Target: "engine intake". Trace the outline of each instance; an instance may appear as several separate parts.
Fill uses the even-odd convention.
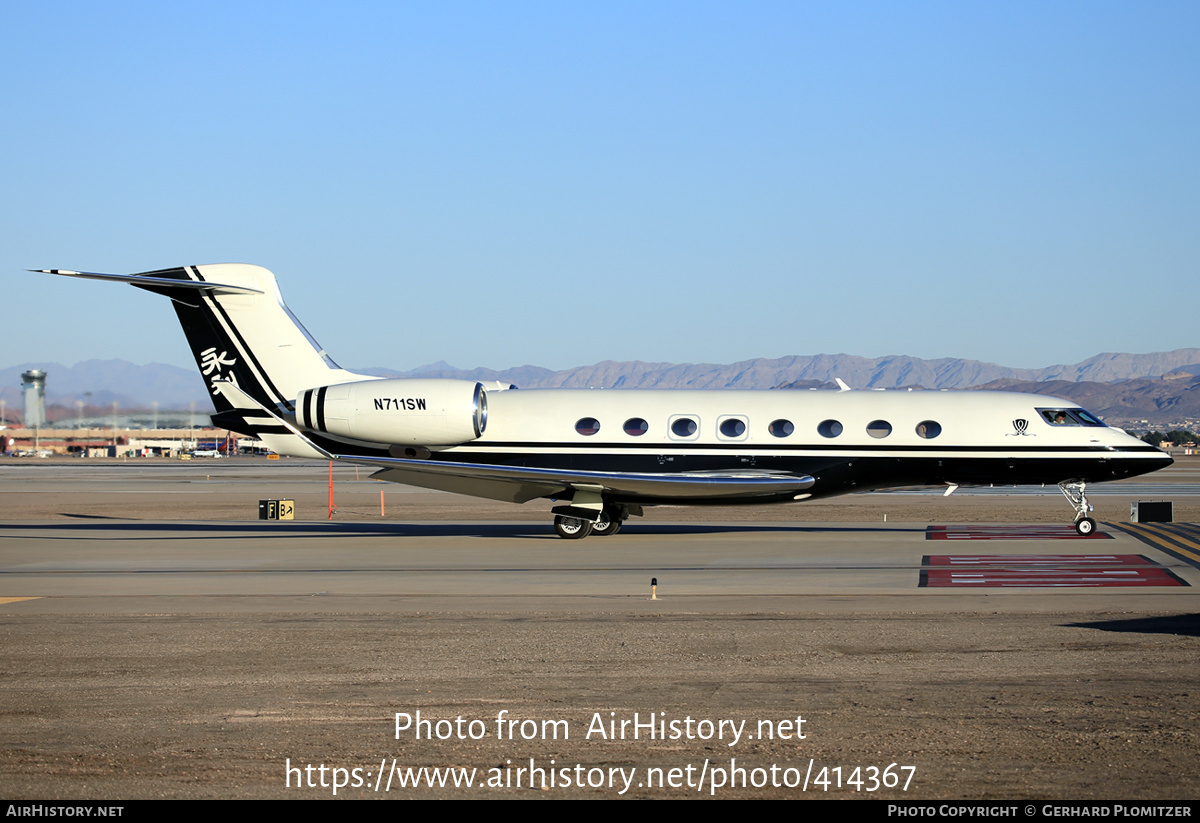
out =
[[[297,419],[302,427],[331,434],[379,443],[439,446],[468,442],[481,436],[487,424],[487,393],[480,382],[447,379],[382,379],[338,384],[306,390],[296,400]]]

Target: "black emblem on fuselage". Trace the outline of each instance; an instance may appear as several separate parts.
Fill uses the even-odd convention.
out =
[[[1028,420],[1019,418],[1012,421],[1014,432],[1009,433],[1005,436],[1037,436],[1027,431],[1029,424]]]

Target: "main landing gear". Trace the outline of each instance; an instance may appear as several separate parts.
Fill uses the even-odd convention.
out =
[[[1088,515],[1094,508],[1087,501],[1085,493],[1086,483],[1082,482],[1059,483],[1060,491],[1068,500],[1076,512],[1074,523],[1077,533],[1082,536],[1090,536],[1095,533],[1097,526],[1096,521]]]
[[[601,536],[609,536],[617,534],[621,529],[624,521],[629,515],[626,507],[606,506],[597,516],[595,520],[591,520],[567,515],[555,515],[554,528],[559,537],[566,539],[581,539],[590,535]]]

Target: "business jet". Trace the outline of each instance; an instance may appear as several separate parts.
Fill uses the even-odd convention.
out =
[[[43,273],[120,282],[170,298],[198,366],[213,395],[215,426],[256,437],[278,454],[345,461],[372,466],[381,480],[517,503],[541,498],[556,501],[554,527],[563,539],[616,534],[626,519],[655,504],[749,504],[808,501],[849,493],[899,487],[944,487],[948,495],[961,485],[1057,484],[1074,510],[1077,533],[1090,536],[1096,527],[1085,492],[1087,483],[1135,476],[1171,465],[1168,454],[1104,423],[1071,401],[1030,394],[972,391],[829,391],[518,390],[512,385],[453,379],[385,379],[341,369],[286,307],[272,272],[246,263],[180,267],[125,275],[45,269]]]

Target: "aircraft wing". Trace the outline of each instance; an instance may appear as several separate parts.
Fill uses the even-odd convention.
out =
[[[481,464],[435,460],[332,455],[334,459],[374,466],[380,469],[373,477],[387,481],[518,503],[544,497],[567,496],[575,490],[582,489],[620,498],[672,498],[680,501],[735,498],[741,500],[803,492],[815,483],[814,477],[762,471],[675,473],[618,473]]]

